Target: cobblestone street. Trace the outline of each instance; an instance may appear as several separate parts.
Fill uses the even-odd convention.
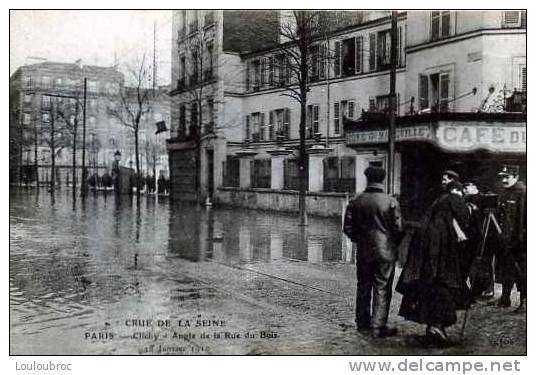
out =
[[[72,202],[72,195],[64,191],[57,194],[54,200],[44,191],[14,189],[10,197],[10,354],[277,354],[344,355],[447,354],[521,355],[526,353],[526,316],[511,313],[519,301],[516,292],[512,309],[502,309],[479,302],[471,308],[463,342],[459,336],[464,312],[460,312],[457,325],[448,329],[454,344],[446,348],[429,346],[423,339],[424,327],[405,321],[397,315],[400,295],[394,292],[389,323],[399,328],[399,336],[387,339],[377,339],[354,330],[355,266],[341,235],[339,220],[311,218],[307,232],[300,235],[296,217],[262,212],[216,208],[196,210],[193,206],[170,205],[166,198],[143,197],[139,200],[92,194],[84,201]]]

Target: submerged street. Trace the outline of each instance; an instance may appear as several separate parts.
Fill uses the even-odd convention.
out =
[[[342,236],[340,218],[311,218],[305,231],[298,227],[298,216],[228,208],[204,208],[169,202],[167,197],[142,196],[138,202],[135,197],[98,194],[74,201],[70,190],[59,191],[54,198],[44,190],[11,188],[10,200],[10,354],[183,354],[308,354],[312,355],[407,354],[526,354],[526,316],[512,314],[520,296],[515,292],[512,309],[500,309],[483,302],[476,303],[470,311],[464,340],[459,337],[464,312],[459,313],[458,323],[448,331],[455,344],[446,348],[433,347],[423,339],[424,327],[403,320],[398,314],[400,295],[394,292],[389,322],[399,328],[399,336],[378,340],[354,329],[355,269],[351,247]]]

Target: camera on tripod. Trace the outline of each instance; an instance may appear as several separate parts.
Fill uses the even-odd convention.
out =
[[[495,210],[498,208],[499,204],[499,198],[498,194],[492,193],[484,193],[486,194],[481,194],[480,199],[480,208],[483,210]]]

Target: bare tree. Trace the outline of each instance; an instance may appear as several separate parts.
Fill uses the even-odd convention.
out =
[[[80,95],[77,93],[68,99],[63,101],[63,106],[57,106],[55,111],[57,115],[64,123],[64,133],[65,141],[68,147],[71,147],[72,153],[72,171],[73,197],[76,197],[77,174],[76,170],[77,166],[77,148],[79,135],[78,132],[82,105],[80,101]]]
[[[50,149],[51,157],[51,170],[50,191],[52,194],[55,190],[56,180],[56,157],[63,149],[71,144],[71,140],[68,134],[69,132],[67,125],[68,123],[61,114],[60,103],[62,102],[57,98],[51,98],[49,105],[48,111],[43,113],[42,115],[47,117],[45,125],[41,127],[40,137],[42,142]]]
[[[150,80],[152,76],[150,68],[147,63],[145,53],[140,61],[135,67],[127,67],[128,74],[127,81],[131,82],[133,86],[127,87],[122,87],[109,99],[117,105],[108,107],[108,113],[111,117],[115,118],[124,126],[132,131],[134,135],[134,139],[137,181],[136,184],[138,197],[140,193],[139,185],[140,169],[140,158],[139,137],[140,123],[143,117],[150,112],[152,105],[150,94],[152,90]]]

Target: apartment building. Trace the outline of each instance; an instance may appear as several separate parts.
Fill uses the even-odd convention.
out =
[[[470,176],[489,183],[498,164],[507,161],[525,164],[526,93],[526,14],[521,11],[446,11],[398,11],[396,57],[396,108],[398,133],[405,134],[397,139],[395,161],[395,191],[410,207],[418,194],[431,189],[438,171],[448,165],[458,166],[466,176],[479,165],[485,165],[483,176]],[[195,167],[195,144],[178,141],[181,133],[186,139],[190,128],[198,118],[200,110],[191,111],[180,92],[189,61],[197,56],[181,48],[185,46],[184,19],[198,19],[197,30],[212,30],[213,49],[206,49],[215,71],[209,78],[214,100],[204,107],[203,122],[209,124],[210,134],[205,132],[199,158],[199,187],[204,195],[222,203],[251,207],[295,211],[297,207],[299,125],[301,105],[290,97],[296,87],[286,53],[292,44],[278,30],[289,15],[285,12],[257,13],[248,17],[233,17],[233,11],[212,11],[213,23],[204,25],[206,12],[180,11],[175,13],[174,32],[178,48],[173,53],[173,73],[178,72],[176,94],[172,99],[172,131],[176,138],[168,140],[172,187],[191,185],[193,181],[180,172],[189,169],[172,160],[177,150],[189,150],[189,168]],[[345,12],[330,19],[340,19],[314,38],[309,51],[309,73],[306,114],[306,142],[308,150],[308,210],[320,214],[337,214],[346,196],[362,190],[365,184],[363,171],[369,164],[386,166],[386,132],[390,85],[391,31],[391,12]],[[250,42],[247,33],[256,31],[255,35],[274,36],[262,40],[264,45],[227,49],[226,40],[236,39],[235,32]],[[468,144],[464,134],[479,130],[491,137],[488,141],[483,134],[474,144]],[[492,133],[498,141],[508,136],[518,141],[501,148],[492,142]],[[235,29],[226,27],[227,19],[238,19]],[[175,197],[186,198],[182,189],[176,189]],[[468,159],[474,160],[471,169],[464,168]],[[486,131],[483,124],[491,121],[495,124]],[[450,149],[442,143],[446,139],[452,143]],[[415,172],[424,179],[409,178]],[[451,157],[464,154],[467,159]],[[482,155],[489,155],[485,162]]]
[[[78,179],[80,181],[82,153],[81,149],[83,134],[83,85],[86,78],[86,164],[99,169],[104,169],[112,164],[114,152],[124,144],[124,128],[107,114],[107,107],[114,104],[111,98],[123,88],[124,75],[112,67],[104,67],[85,65],[80,61],[73,63],[46,62],[22,66],[10,77],[10,182],[31,182],[37,180],[47,183],[51,177],[51,142],[53,138],[56,157],[56,180],[61,184],[69,184],[73,182],[72,169],[72,147],[74,136],[74,128],[76,123]],[[55,137],[51,138],[51,125],[54,121]]]

